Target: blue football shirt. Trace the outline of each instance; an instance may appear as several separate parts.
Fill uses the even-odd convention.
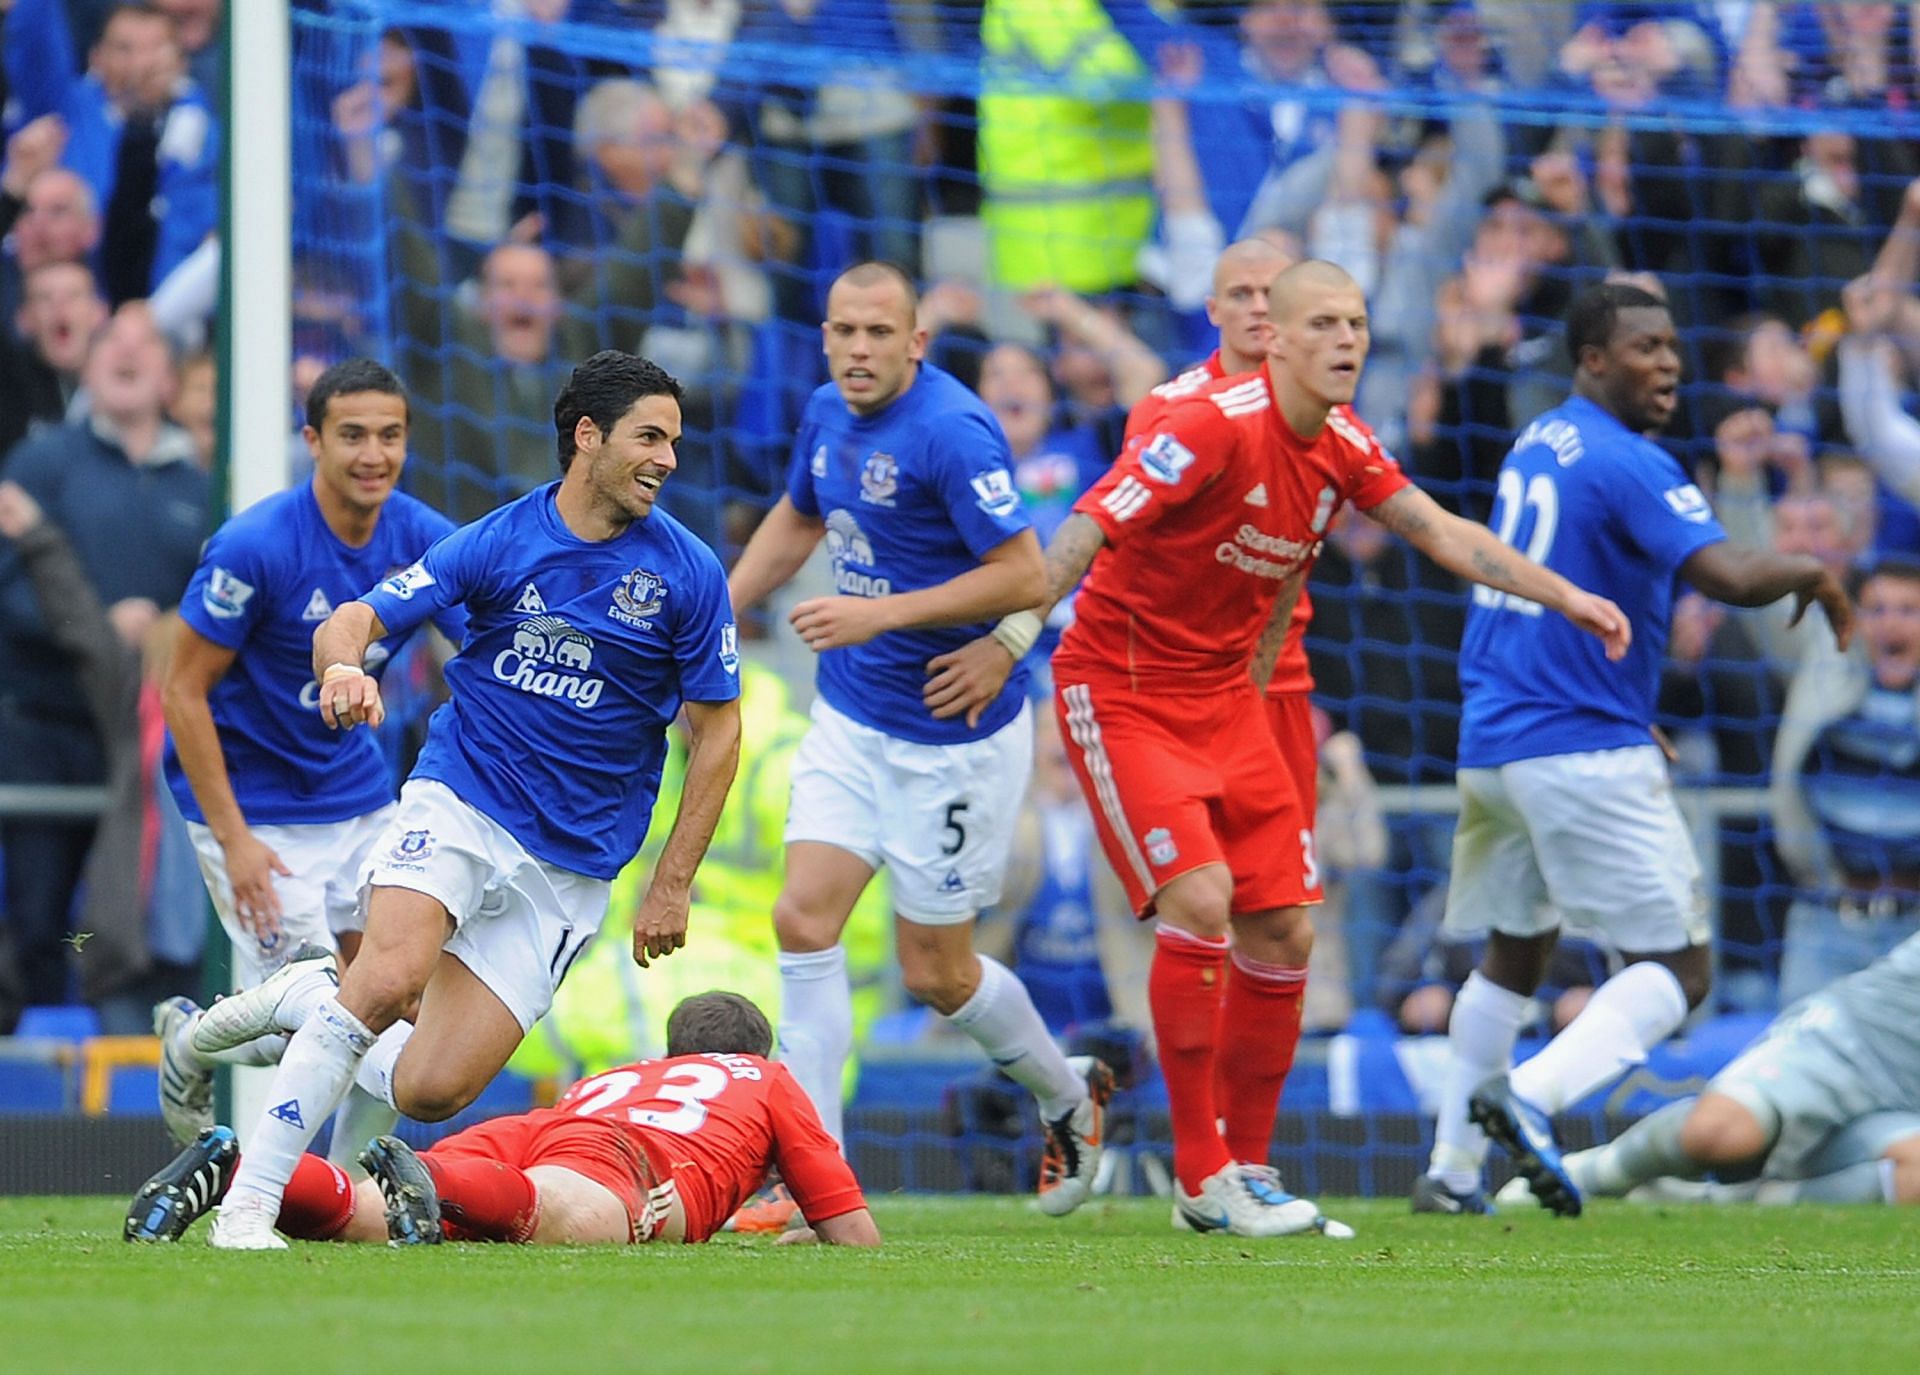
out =
[[[877,597],[936,586],[979,566],[983,555],[1032,526],[1013,478],[1005,435],[985,404],[950,375],[923,362],[912,385],[878,414],[855,416],[831,383],[811,396],[796,437],[787,492],[797,511],[824,521],[836,590],[843,595]],[[1025,698],[1026,668],[1019,664],[976,728],[961,719],[935,720],[922,701],[928,661],[991,631],[991,622],[886,633],[861,646],[829,650],[819,655],[817,685],[821,697],[846,716],[899,739],[926,744],[960,743],[990,736],[1016,716]]]
[[[334,732],[321,721],[312,663],[312,636],[319,623],[385,577],[411,564],[455,526],[431,508],[401,492],[390,496],[366,546],[353,549],[331,532],[309,483],[262,500],[225,523],[208,541],[180,605],[181,616],[201,637],[236,652],[233,664],[208,695],[235,798],[250,824],[321,824],[366,815],[394,800],[390,775],[379,745],[368,732]],[[184,816],[204,822],[169,735],[164,754],[165,777]],[[396,632],[369,649],[367,667],[376,676],[409,636]],[[457,608],[446,608],[435,621],[456,645],[464,638],[466,615]]]
[[[535,857],[569,871],[609,880],[632,858],[645,838],[660,783],[667,729],[685,700],[720,703],[739,696],[737,638],[724,573],[712,550],[659,508],[608,542],[585,541],[568,530],[555,505],[558,482],[532,491],[436,544],[420,561],[362,597],[393,632],[464,602],[470,620],[465,649],[446,667],[451,699],[436,711],[412,777],[438,780],[507,830]]]
[[[1519,436],[1500,469],[1491,524],[1499,538],[1583,588],[1613,600],[1632,622],[1632,645],[1622,662],[1609,663],[1601,641],[1537,605],[1481,586],[1474,589],[1459,664],[1463,701],[1458,762],[1462,767],[1492,767],[1522,759],[1648,744],[1678,569],[1696,550],[1726,538],[1705,496],[1668,453],[1583,397],[1576,397],[1535,419]]]

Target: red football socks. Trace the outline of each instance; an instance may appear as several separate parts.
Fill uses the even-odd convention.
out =
[[[458,1157],[444,1160],[428,1152],[420,1157],[432,1177],[440,1199],[443,1218],[463,1239],[521,1243],[531,1239],[538,1221],[537,1191],[524,1171],[514,1166],[486,1159]]]
[[[1228,941],[1208,939],[1162,924],[1156,931],[1156,948],[1149,975],[1148,992],[1163,1074],[1168,1092],[1176,1172],[1183,1189],[1196,1195],[1202,1181],[1231,1161],[1219,1131],[1214,1084]]]
[[[354,1184],[344,1172],[320,1156],[304,1153],[297,1163],[285,1189],[276,1225],[278,1230],[290,1237],[303,1240],[331,1240],[346,1227],[352,1216],[354,1204]]]
[[[1306,968],[1262,963],[1235,952],[1226,971],[1227,986],[1222,1010],[1214,1093],[1224,1122],[1226,1147],[1237,1162],[1266,1165],[1283,1085],[1294,1061],[1301,1028],[1302,1008],[1307,972]]]

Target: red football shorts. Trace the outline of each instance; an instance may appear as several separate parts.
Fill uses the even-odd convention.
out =
[[[1318,749],[1309,693],[1267,694],[1266,709],[1271,730],[1294,785],[1295,793],[1308,826],[1312,826],[1317,815]]]
[[[656,1170],[633,1134],[606,1120],[539,1113],[494,1118],[477,1124],[432,1145],[427,1153],[444,1158],[477,1158],[509,1164],[523,1170],[538,1166],[566,1168],[606,1188],[622,1201],[629,1217],[630,1241],[638,1237],[649,1191],[656,1182]]]
[[[1054,700],[1070,760],[1095,819],[1101,843],[1140,918],[1152,915],[1154,895],[1172,879],[1210,863],[1225,863],[1233,877],[1233,912],[1252,912],[1320,902],[1321,892],[1311,873],[1312,820],[1303,811],[1259,693],[1252,688],[1206,696],[1147,696],[1093,685],[1059,682]]]

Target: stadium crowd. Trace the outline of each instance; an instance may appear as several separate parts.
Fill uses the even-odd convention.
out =
[[[1920,355],[1920,6],[1862,0],[1608,5],[1282,0],[1156,6],[1127,0],[498,0],[447,7],[444,26],[303,30],[295,89],[295,406],[327,365],[363,353],[391,362],[412,398],[410,493],[463,523],[553,478],[552,399],[576,363],[603,346],[643,353],[685,384],[686,435],[664,504],[731,562],[780,491],[804,400],[825,375],[816,336],[827,282],[858,257],[893,260],[920,282],[931,358],[979,393],[1007,435],[1017,487],[1043,541],[1117,454],[1128,409],[1265,307],[1220,289],[1221,250],[1242,239],[1341,264],[1366,291],[1375,342],[1356,407],[1418,484],[1450,511],[1484,521],[1514,431],[1567,393],[1560,320],[1583,285],[1628,280],[1669,302],[1684,345],[1681,409],[1661,439],[1702,485],[1735,543],[1815,555],[1859,587],[1858,643],[1842,654],[1820,621],[1681,598],[1662,681],[1661,722],[1681,780],[1764,792],[1757,805],[1708,816],[1724,1006],[1765,1010],[1864,966],[1920,927]],[[203,893],[157,759],[170,617],[214,521],[214,323],[218,0],[11,0],[4,15],[6,144],[0,175],[0,444],[0,784],[107,784],[100,821],[0,812],[0,1033],[30,1005],[89,1003],[106,1030],[142,1030],[156,998],[200,989]],[[1328,895],[1306,1017],[1319,1030],[1377,1008],[1408,1032],[1436,1030],[1475,953],[1436,940],[1452,817],[1379,789],[1453,781],[1465,589],[1380,527],[1347,513],[1331,528],[1310,588]],[[748,723],[741,779],[695,898],[706,963],[655,995],[589,955],[519,1063],[607,1068],[647,1047],[622,1033],[711,981],[761,996],[775,984],[766,917],[781,876],[780,823],[806,665],[765,619],[743,624]],[[1045,724],[1007,896],[985,930],[1057,1031],[1113,1018],[1144,1028],[1139,941]],[[880,897],[848,930],[859,1027],[895,1011]],[[1607,972],[1607,950],[1581,946],[1553,972],[1555,1026]],[[424,653],[388,682],[396,718],[421,720],[439,685]],[[611,931],[631,922],[641,885],[616,882]]]

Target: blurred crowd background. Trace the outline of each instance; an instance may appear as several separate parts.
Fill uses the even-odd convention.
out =
[[[798,408],[824,376],[817,335],[827,281],[855,257],[890,258],[919,279],[931,359],[980,391],[1008,432],[1019,486],[1044,536],[1114,456],[1127,407],[1205,354],[1248,299],[1215,292],[1220,249],[1248,236],[1342,264],[1369,292],[1374,348],[1357,408],[1423,486],[1448,507],[1483,519],[1512,434],[1568,390],[1558,317],[1581,285],[1625,275],[1670,301],[1686,347],[1683,407],[1664,442],[1710,494],[1735,541],[1813,553],[1861,582],[1864,612],[1853,652],[1838,653],[1822,621],[1680,600],[1661,697],[1662,724],[1713,881],[1722,1010],[1764,1011],[1868,960],[1920,926],[1920,304],[1920,4],[1825,0],[1530,4],[1509,0],[474,0],[295,0],[293,330],[287,480],[303,480],[296,421],[304,390],[329,362],[364,353],[392,363],[414,396],[408,490],[463,521],[556,476],[550,404],[572,365],[600,346],[644,352],[688,384],[687,436],[665,505],[731,559],[779,489]],[[159,995],[201,989],[205,923],[199,880],[155,765],[169,612],[223,503],[214,477],[222,60],[219,0],[0,0],[5,53],[0,285],[0,1033],[20,1022],[141,1032]],[[1310,1026],[1435,1031],[1476,952],[1436,941],[1450,835],[1462,589],[1365,519],[1342,518],[1314,574],[1311,654],[1325,736],[1320,845],[1332,882],[1308,1011]],[[628,1058],[679,993],[720,983],[775,997],[770,923],[789,761],[803,724],[812,668],[775,615],[749,628],[746,758],[698,897],[693,945],[642,979],[622,955],[645,858],[623,880],[609,929],[523,1057],[538,1072]],[[1058,1028],[1143,1023],[1138,947],[1057,746],[1043,736],[1014,880],[990,926]],[[884,892],[873,895],[852,939],[869,1034],[909,1042],[925,1032],[888,975]],[[390,672],[389,749],[402,770],[438,689],[430,654]],[[1608,951],[1571,940],[1541,1018],[1564,1018],[1605,970]],[[103,814],[57,815],[57,798],[105,785]],[[79,587],[47,570],[61,546],[78,556]]]

